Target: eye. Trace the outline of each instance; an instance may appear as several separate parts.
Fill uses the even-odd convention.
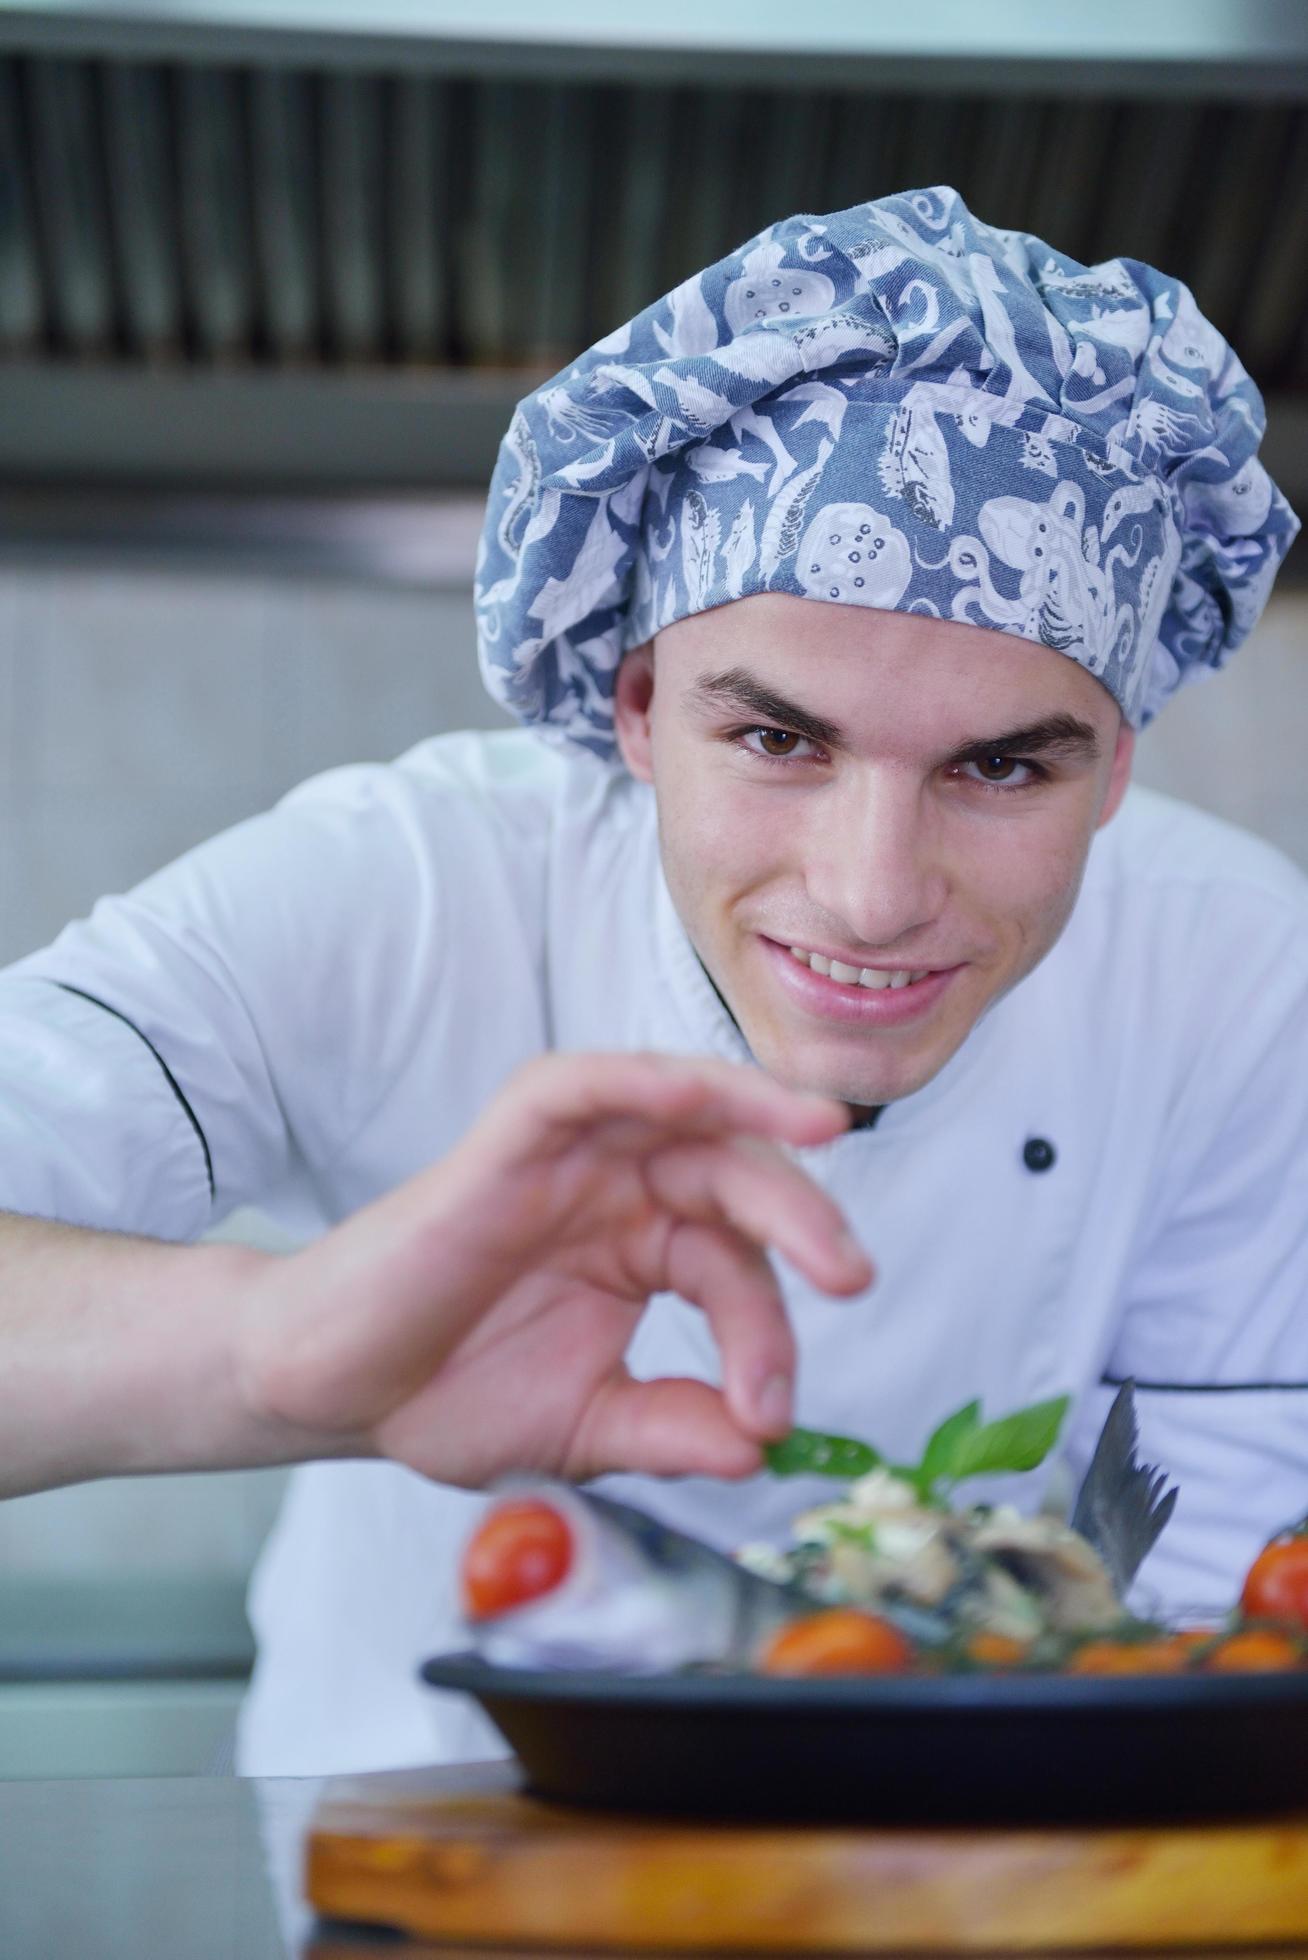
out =
[[[1010,780],[1015,770],[1022,766],[1014,758],[997,753],[990,756],[975,759],[971,766],[975,768],[981,778],[988,782],[1006,782]]]
[[[1042,773],[1037,765],[1000,752],[976,758],[960,766],[967,780],[978,781],[991,787],[1008,788],[1026,787],[1040,779]]]
[[[771,761],[787,761],[795,758],[806,746],[811,752],[813,745],[810,739],[779,728],[756,726],[738,731],[736,737],[750,753]]]

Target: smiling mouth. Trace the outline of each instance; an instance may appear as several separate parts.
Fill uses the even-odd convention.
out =
[[[930,977],[933,969],[889,969],[853,966],[792,945],[789,949],[790,956],[800,964],[840,984],[872,990],[902,989]]]

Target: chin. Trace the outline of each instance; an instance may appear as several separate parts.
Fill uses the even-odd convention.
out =
[[[929,1051],[903,1055],[857,1056],[835,1053],[819,1044],[793,1044],[767,1039],[749,1043],[756,1059],[766,1072],[789,1087],[825,1095],[849,1104],[866,1107],[879,1106],[909,1097],[930,1082],[954,1055],[961,1042],[933,1044]]]
[[[907,1098],[926,1086],[941,1069],[949,1056],[940,1056],[914,1065],[882,1070],[860,1076],[850,1071],[840,1073],[832,1072],[832,1080],[825,1087],[825,1092],[849,1104],[868,1107],[881,1106]]]

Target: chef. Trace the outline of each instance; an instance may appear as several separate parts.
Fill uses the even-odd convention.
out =
[[[1264,418],[1257,390],[1183,285],[1136,261],[1083,267],[1030,235],[989,228],[945,188],[776,224],[605,339],[519,406],[494,475],[476,583],[483,673],[526,729],[427,740],[393,765],[334,771],[96,911],[0,982],[0,1200],[11,1212],[7,1271],[54,1293],[71,1259],[112,1289],[118,1243],[36,1220],[186,1242],[251,1201],[312,1246],[333,1341],[348,1281],[352,1313],[383,1324],[395,1303],[387,1233],[356,1226],[457,1151],[515,1070],[546,1053],[616,1071],[634,1054],[708,1058],[845,1105],[849,1129],[792,1145],[795,1161],[853,1228],[878,1269],[866,1291],[813,1248],[771,1240],[798,1355],[796,1418],[913,1459],[933,1424],[972,1396],[992,1415],[1067,1392],[1066,1463],[1079,1473],[1118,1380],[1136,1379],[1145,1448],[1180,1484],[1178,1511],[1140,1577],[1141,1602],[1167,1611],[1224,1608],[1259,1541],[1308,1502],[1308,885],[1275,850],[1201,813],[1128,787],[1134,735],[1179,687],[1223,665],[1254,625],[1297,523],[1256,458]],[[399,1449],[396,1461],[323,1460],[298,1469],[251,1589],[259,1658],[241,1732],[244,1771],[299,1775],[486,1754],[498,1746],[477,1714],[416,1684],[419,1660],[459,1638],[451,1570],[479,1499],[426,1476],[458,1473]],[[717,1544],[781,1537],[806,1492],[738,1472],[732,1477],[616,1478],[624,1494]],[[633,1377],[719,1381],[721,1322],[666,1274],[625,1355]],[[572,1349],[563,1323],[502,1385],[527,1437]],[[178,1316],[202,1249],[164,1248]],[[313,1379],[317,1347],[310,1286],[291,1381]],[[231,1312],[249,1316],[251,1293],[231,1275]],[[748,1428],[727,1360],[726,1406]]]

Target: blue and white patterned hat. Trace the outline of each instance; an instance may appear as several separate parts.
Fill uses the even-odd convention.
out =
[[[1143,725],[1182,682],[1221,665],[1256,623],[1298,522],[1255,455],[1266,422],[1259,392],[1184,285],[1134,260],[1084,267],[1029,235],[979,223],[952,189],[936,188],[777,224],[641,313],[519,404],[500,451],[477,566],[476,599],[482,672],[493,695],[522,719],[611,757],[613,677],[623,652],[675,621],[743,596],[774,591],[968,622],[1045,644],[1074,658],[1108,688],[1133,726]]]

